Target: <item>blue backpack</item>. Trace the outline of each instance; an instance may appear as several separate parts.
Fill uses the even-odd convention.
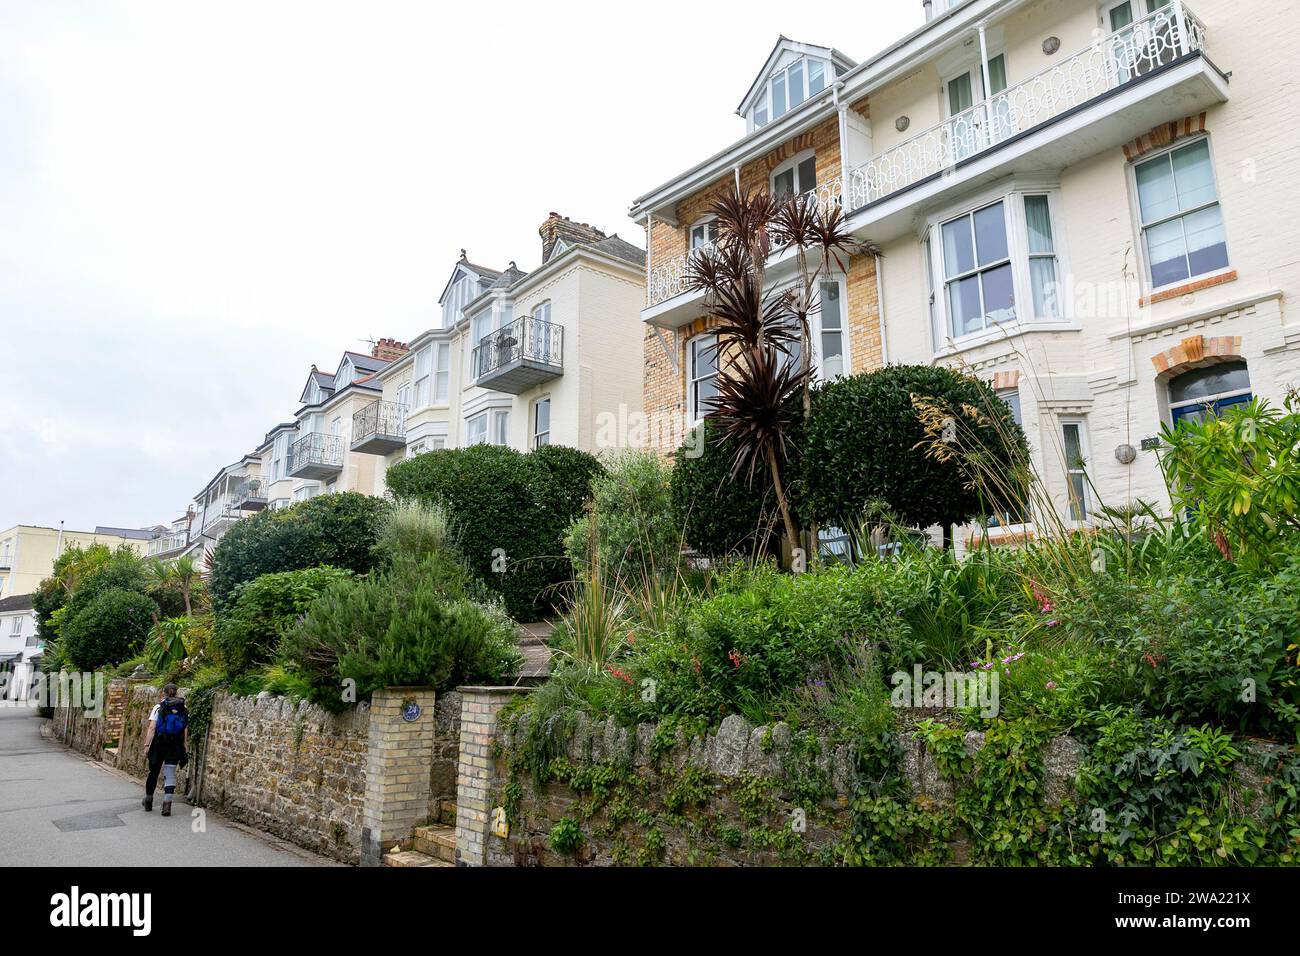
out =
[[[169,699],[161,702],[155,730],[156,736],[169,742],[181,739],[188,724],[188,715],[184,701],[180,699]]]

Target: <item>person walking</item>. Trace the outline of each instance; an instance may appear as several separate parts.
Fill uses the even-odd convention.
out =
[[[179,698],[177,685],[169,683],[163,689],[160,701],[150,712],[144,743],[147,755],[148,769],[142,806],[146,812],[152,811],[154,795],[160,771],[163,777],[164,793],[161,811],[161,816],[170,816],[176,784],[176,770],[188,763],[188,715],[184,700]]]

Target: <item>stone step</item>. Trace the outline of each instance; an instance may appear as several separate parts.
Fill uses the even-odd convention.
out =
[[[116,766],[119,749],[118,747],[105,747],[102,753],[101,758],[102,762],[111,766]]]
[[[455,824],[457,805],[455,801],[449,800],[444,800],[440,802],[440,817],[439,822],[444,825],[454,826]]]
[[[392,867],[444,867],[453,866],[454,864],[425,854],[415,850],[394,850],[384,854],[382,865]]]
[[[414,829],[413,848],[420,852],[439,859],[450,864],[455,864],[456,839],[454,827],[445,825],[426,825]]]

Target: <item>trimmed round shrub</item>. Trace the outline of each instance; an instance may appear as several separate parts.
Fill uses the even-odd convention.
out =
[[[582,510],[590,477],[586,468],[573,464],[583,459],[557,451],[555,447],[526,454],[507,447],[482,444],[458,449],[438,449],[394,465],[387,473],[387,484],[397,499],[412,499],[445,506],[455,527],[459,549],[472,573],[502,597],[510,614],[520,620],[534,619],[553,607],[558,586],[569,579],[569,564],[564,555],[563,534]],[[561,467],[561,455],[568,461]]]
[[[157,604],[143,593],[113,586],[97,594],[75,612],[67,616],[60,625],[60,648],[67,661],[79,670],[90,671],[123,661],[140,654],[158,609]]]
[[[238,522],[223,536],[213,552],[211,573],[208,584],[218,619],[229,609],[236,586],[264,575],[327,565],[360,574],[370,571],[377,561],[374,547],[380,522],[388,507],[385,500],[355,492],[323,494],[285,509],[265,510],[252,517]]]
[[[214,641],[228,672],[235,675],[252,666],[268,662],[274,657],[283,634],[332,583],[352,576],[349,570],[321,566],[314,568],[268,574],[238,585],[233,593],[229,611],[221,617],[214,631]]]
[[[986,383],[947,368],[915,365],[894,365],[860,375],[834,379],[815,386],[801,446],[803,465],[792,497],[804,521],[816,520],[821,525],[855,526],[869,506],[883,505],[905,524],[923,527],[960,523],[993,510],[972,485],[973,469],[1004,476],[1016,473],[1027,454],[1023,432],[1013,419],[1011,411]],[[954,422],[954,454],[943,462],[931,451],[936,436],[928,433],[912,396]]]
[[[776,546],[781,532],[779,514],[769,474],[764,468],[755,471],[751,485],[747,471],[731,476],[735,455],[733,443],[718,433],[716,428],[706,418],[674,454],[670,485],[673,527],[684,533],[686,544],[703,555],[718,558],[734,554],[770,553]]]

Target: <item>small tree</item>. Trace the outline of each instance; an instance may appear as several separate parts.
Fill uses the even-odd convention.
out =
[[[735,454],[730,440],[720,434],[715,424],[707,419],[696,428],[702,433],[692,437],[675,453],[670,478],[672,526],[682,530],[687,545],[704,555],[720,558],[735,554],[764,554],[779,551],[780,525],[773,489],[765,471],[757,474],[751,487],[731,479]]]
[[[813,390],[812,409],[804,435],[804,460],[798,489],[809,520],[851,528],[868,507],[885,507],[901,521],[921,527],[952,524],[1011,507],[1014,501],[990,501],[978,472],[997,468],[1009,474],[1023,472],[1027,453],[1024,436],[1008,408],[984,382],[943,367],[897,365],[820,384]],[[955,453],[946,456],[943,451],[949,441]]]

